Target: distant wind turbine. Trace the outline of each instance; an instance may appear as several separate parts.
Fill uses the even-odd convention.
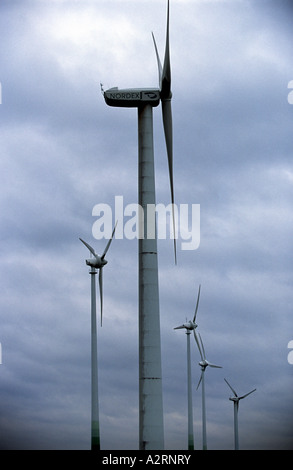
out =
[[[156,449],[164,449],[164,444],[161,352],[159,297],[157,249],[157,236],[154,219],[151,226],[147,218],[147,205],[154,207],[156,203],[155,192],[153,132],[153,107],[158,106],[161,100],[163,123],[168,161],[173,221],[175,263],[176,261],[176,253],[173,176],[173,139],[172,135],[171,86],[171,75],[169,41],[169,0],[168,0],[166,42],[164,63],[162,68],[155,42],[155,49],[158,61],[160,88],[140,88],[124,89],[112,88],[102,92],[107,105],[117,107],[138,108],[138,202],[144,213],[139,212],[139,247],[138,251],[139,265],[139,404],[139,450]],[[148,236],[151,230],[154,236]]]
[[[238,415],[239,401],[257,390],[255,389],[254,389],[246,394],[239,397],[235,391],[226,379],[224,378],[225,381],[234,394],[234,396],[229,398],[229,400],[233,401],[234,405],[234,438],[235,450],[239,450],[239,443],[238,424]]]
[[[100,438],[99,415],[98,386],[98,365],[97,342],[97,332],[96,309],[96,289],[95,276],[99,268],[99,282],[100,294],[101,316],[101,327],[102,325],[103,293],[103,284],[102,269],[107,263],[105,256],[109,248],[113,238],[117,223],[116,223],[111,236],[102,255],[100,257],[90,245],[80,238],[81,242],[87,247],[93,256],[92,258],[86,260],[86,264],[91,267],[89,272],[91,276],[91,450],[100,450]]]
[[[195,335],[195,329],[197,328],[197,324],[195,322],[199,304],[200,293],[201,285],[199,287],[196,306],[194,315],[192,320],[189,321],[180,326],[173,328],[176,329],[185,329],[187,337],[187,369],[188,391],[188,450],[194,450],[194,443],[193,422],[193,416],[192,397],[191,374],[191,366],[190,343],[190,335],[192,330]]]
[[[208,366],[214,368],[221,368],[223,367],[211,363],[207,361],[205,352],[202,340],[200,335],[198,332],[199,340],[195,331],[194,332],[195,339],[200,353],[201,359],[199,363],[201,370],[201,376],[197,386],[197,390],[201,382],[202,384],[202,420],[203,442],[203,450],[207,450],[207,445],[206,424],[206,415],[205,392],[205,371]]]

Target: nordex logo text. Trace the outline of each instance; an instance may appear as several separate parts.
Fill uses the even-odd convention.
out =
[[[149,239],[154,239],[157,234],[157,239],[181,239],[181,250],[195,250],[199,247],[200,241],[200,204],[180,204],[179,206],[170,204],[166,206],[163,204],[148,204],[145,209],[137,203],[128,204],[124,206],[123,196],[115,196],[114,213],[110,205],[102,203],[94,205],[92,215],[97,218],[92,227],[92,234],[95,239],[110,238],[113,228],[114,223],[117,222],[115,234],[115,238],[120,239],[125,238],[129,240],[146,238]],[[173,228],[173,210],[175,219],[175,235]]]

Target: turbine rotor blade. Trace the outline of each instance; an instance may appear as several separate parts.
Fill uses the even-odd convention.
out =
[[[202,352],[201,349],[199,341],[197,337],[197,335],[195,329],[193,331],[195,340],[197,344],[199,351],[202,361],[204,361],[204,357]]]
[[[170,188],[171,194],[172,214],[173,224],[174,244],[174,248],[175,262],[177,265],[176,242],[175,219],[174,206],[174,193],[173,170],[173,141],[172,118],[171,99],[165,99],[167,100],[162,99],[162,113],[164,132],[166,145],[168,162],[169,174]]]
[[[216,368],[222,368],[222,366],[219,366],[211,363],[207,361],[209,367]]]
[[[86,246],[93,255],[97,258],[97,255],[92,247],[86,242],[80,238],[79,238],[82,243]]]
[[[257,390],[255,389],[246,394],[238,398],[241,399],[242,399],[246,397],[255,391]]]
[[[194,317],[193,319],[193,323],[195,323],[197,312],[199,304],[200,293],[201,285],[199,285],[199,288],[197,300],[195,311]]]
[[[101,257],[102,261],[103,260],[108,250],[113,239],[114,234],[116,229],[117,224],[117,220],[116,223],[112,232],[111,238],[109,240]]]
[[[235,397],[239,397],[238,396],[236,392],[225,378],[224,379],[224,380],[232,391],[234,393]]]
[[[169,35],[169,0],[168,0],[167,11],[166,43],[165,48],[165,52],[163,68],[162,67],[153,33],[152,32],[157,59],[159,72],[160,88],[160,94],[162,106],[162,113],[164,132],[167,151],[170,184],[171,196],[174,242],[174,248],[175,264],[177,264],[176,241],[175,223],[174,202],[173,166],[173,141],[172,120],[171,99],[172,95],[171,90],[171,73],[170,58]]]
[[[101,267],[99,270],[99,285],[100,297],[100,301],[101,319],[101,328],[102,326],[102,322],[103,304],[103,270]]]
[[[200,383],[201,383],[204,371],[202,371],[201,374],[198,384],[196,388],[196,391],[199,387]]]
[[[183,325],[180,326],[172,328],[175,330],[179,329],[183,329],[186,327]]]
[[[164,62],[163,67],[161,85],[161,98],[162,100],[166,99],[170,99],[172,95],[171,90],[171,71],[170,58],[169,35],[169,0],[168,0],[167,15],[166,41],[165,52]]]
[[[162,66],[159,55],[155,39],[153,32],[152,31],[152,35],[155,49],[157,60],[159,76],[159,86],[161,90],[162,84],[162,73],[163,71]]]
[[[202,349],[203,356],[203,360],[206,360],[206,356],[204,347],[200,333],[198,333]]]

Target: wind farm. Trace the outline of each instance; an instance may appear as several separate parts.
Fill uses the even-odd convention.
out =
[[[152,227],[156,237],[148,238],[150,221],[144,214],[147,207],[156,204],[154,166],[153,123],[153,108],[158,106],[161,101],[163,123],[168,161],[172,208],[175,264],[177,263],[175,229],[173,168],[173,134],[171,100],[172,96],[171,85],[170,39],[169,28],[170,5],[168,0],[167,5],[167,20],[164,64],[161,63],[155,38],[152,32],[157,60],[159,75],[159,89],[151,88],[121,89],[115,87],[102,92],[108,106],[116,107],[137,108],[138,112],[138,202],[143,211],[138,224],[140,228],[138,261],[139,269],[139,445],[140,450],[164,450],[164,433],[160,322],[158,270],[156,227]],[[199,286],[197,300],[193,319],[175,328],[186,330],[187,344],[188,432],[188,450],[194,450],[191,362],[190,341],[190,335],[192,330],[201,358],[199,364],[201,368],[201,374],[197,389],[202,383],[202,416],[203,450],[207,450],[206,411],[205,390],[205,372],[207,367],[216,368],[223,368],[207,361],[204,346],[200,335],[196,333],[196,316],[198,310],[201,286]],[[96,258],[101,274],[105,255],[115,232],[115,228],[102,256],[98,258],[94,251],[82,240]],[[102,310],[102,293],[101,295],[101,312]]]
[[[120,89],[116,86],[104,91],[101,83],[101,90],[107,106],[121,108],[136,108],[138,121],[138,204],[141,209],[139,213],[138,262],[138,274],[139,296],[138,300],[139,382],[139,450],[164,450],[164,425],[161,346],[158,258],[156,219],[147,217],[147,207],[156,205],[153,115],[153,109],[162,103],[162,116],[168,162],[171,197],[175,266],[177,264],[173,169],[173,140],[171,75],[170,42],[169,24],[170,20],[170,0],[167,0],[167,21],[164,62],[162,67],[154,34],[152,35],[157,61],[159,77],[159,88],[134,88]],[[207,361],[202,338],[196,331],[196,318],[199,304],[201,284],[200,284],[193,319],[173,329],[185,329],[187,337],[188,439],[188,450],[194,450],[190,335],[192,330],[201,358],[200,364],[201,374],[197,387],[202,384],[202,450],[207,450],[205,379],[206,367],[223,368]],[[105,256],[114,236],[117,223],[102,255],[97,255],[91,246],[80,238],[81,242],[86,246],[94,257],[94,260],[86,260],[86,264],[91,266],[92,282],[92,345],[92,370],[97,370],[97,357],[96,344],[97,338],[95,320],[95,295],[94,280],[95,268],[99,268],[99,276],[101,311],[101,325],[103,302],[102,269],[107,262]],[[97,372],[92,372],[92,384],[93,389],[92,396],[96,395],[96,400],[92,399],[92,436],[92,448],[100,448],[98,412]]]
[[[143,211],[151,221],[155,212],[157,224],[146,224],[151,236],[157,231],[157,249],[164,454],[168,450],[191,456],[202,449],[202,408],[201,355],[193,333],[203,340],[206,360],[223,368],[206,367],[204,374],[207,450],[235,450],[234,395],[225,378],[239,397],[256,388],[255,392],[240,400],[237,414],[239,450],[292,449],[293,378],[292,371],[292,239],[292,143],[292,31],[290,2],[237,2],[169,0],[169,43],[172,102],[172,160],[176,245],[171,235],[173,220],[168,157],[162,113],[160,73],[164,68],[168,11],[168,0],[145,2],[111,0],[67,1],[6,3],[0,7],[2,61],[1,66],[1,203],[0,414],[0,449],[88,450],[92,447],[91,314],[96,306],[99,445],[101,452],[136,450],[140,447],[139,412],[139,236],[143,232],[139,226],[138,159],[138,107],[153,98],[152,123],[156,204]],[[104,91],[114,94],[118,102],[136,99],[136,107],[110,106],[105,101]],[[86,261],[100,260],[118,221],[102,270],[95,266],[96,275]],[[188,449],[188,408],[192,409],[194,452]],[[192,406],[188,406],[188,341],[190,352]],[[200,295],[194,330],[175,328],[193,321],[200,286]],[[196,204],[199,212],[190,219]]]

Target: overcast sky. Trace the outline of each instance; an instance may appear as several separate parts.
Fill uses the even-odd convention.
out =
[[[292,155],[293,106],[288,102],[288,84],[293,78],[292,2],[286,0],[171,0],[170,29],[173,103],[175,203],[180,204],[200,204],[200,248],[184,252],[178,242],[178,266],[174,265],[172,240],[158,241],[165,439],[165,449],[187,449],[186,334],[173,328],[193,316],[199,283],[201,295],[197,321],[208,359],[224,368],[206,370],[207,440],[209,449],[233,449],[233,408],[224,376],[241,395],[257,387],[257,391],[239,403],[239,436],[241,449],[293,449],[293,365],[288,363],[288,342],[293,339],[293,280],[292,245],[293,168]],[[0,278],[1,285],[0,340],[3,358],[0,367],[0,448],[5,449],[90,449],[90,278],[85,261],[89,254],[79,240],[80,236],[102,253],[107,241],[93,238],[93,209],[96,204],[109,204],[114,214],[115,196],[123,196],[124,204],[137,203],[137,110],[107,107],[100,91],[100,81],[107,87],[158,87],[158,72],[151,34],[153,30],[162,59],[165,50],[166,0],[75,0],[0,0],[0,81],[2,85],[0,184],[1,217]],[[108,264],[104,270],[104,307],[103,326],[98,333],[101,448],[106,449],[138,449],[138,240],[114,239],[107,256]],[[160,107],[154,110],[154,130],[157,203],[169,204],[170,198],[167,162]],[[192,370],[195,447],[202,448],[201,389],[195,390],[200,376],[199,353],[192,341]]]

